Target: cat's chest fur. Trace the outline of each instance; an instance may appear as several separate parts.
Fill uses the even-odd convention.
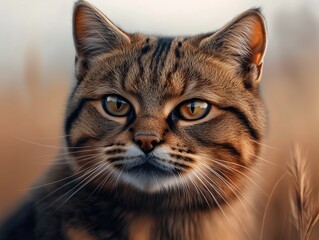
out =
[[[65,239],[72,240],[106,240],[110,239],[117,240],[160,240],[175,239],[188,240],[199,239],[203,240],[224,239],[246,239],[250,233],[247,233],[249,224],[246,218],[242,216],[240,221],[245,221],[245,226],[241,225],[242,223],[238,221],[235,216],[228,215],[228,219],[217,211],[215,213],[208,213],[168,214],[164,216],[153,216],[142,214],[137,214],[134,216],[128,217],[125,222],[121,225],[122,228],[120,232],[118,230],[106,225],[92,227],[92,222],[80,225],[76,221],[72,223],[67,223],[61,226],[62,235]],[[228,211],[225,207],[224,211]]]
[[[42,239],[89,240],[173,240],[188,240],[199,239],[203,240],[224,239],[246,239],[253,234],[249,228],[253,220],[253,211],[248,206],[244,199],[235,199],[229,203],[225,203],[220,206],[222,210],[218,208],[214,209],[198,210],[170,211],[154,211],[130,209],[121,205],[118,201],[113,199],[113,193],[110,195],[100,194],[96,192],[92,194],[92,188],[86,186],[74,196],[68,200],[69,195],[65,195],[78,183],[71,184],[66,187],[62,188],[63,182],[53,186],[49,185],[45,190],[36,191],[34,196],[37,214],[37,236]],[[62,178],[60,174],[55,177]],[[68,175],[68,169],[64,172]],[[152,208],[156,209],[155,204]]]
[[[188,240],[199,239],[203,240],[224,239],[245,239],[249,237],[243,232],[243,228],[248,226],[241,226],[242,223],[238,221],[235,216],[229,215],[227,216],[231,219],[226,219],[222,212],[218,211],[214,212],[211,211],[199,213],[169,214],[165,216],[136,216],[136,218],[130,225],[128,236],[128,240],[158,240],[175,239]],[[245,216],[240,221],[244,220],[247,225],[249,216]],[[224,211],[228,211],[228,207],[225,207]],[[233,224],[230,228],[229,224]],[[237,208],[234,204],[233,207]],[[247,234],[253,234],[251,232]]]
[[[169,214],[162,216],[154,216],[142,214],[136,214],[133,216],[129,217],[123,226],[121,233],[112,232],[112,228],[105,227],[100,229],[98,228],[94,230],[87,226],[76,226],[69,225],[63,228],[66,239],[73,240],[83,239],[84,240],[101,240],[105,239],[132,240],[160,240],[175,239],[188,240],[199,239],[203,240],[224,239],[247,239],[251,234],[248,223],[252,220],[247,216],[243,217],[241,214],[240,222],[235,216],[228,213],[228,220],[222,213],[217,210],[216,212],[177,214]],[[238,210],[234,204],[234,211]],[[228,211],[227,206],[224,211]],[[242,225],[244,221],[245,225]]]

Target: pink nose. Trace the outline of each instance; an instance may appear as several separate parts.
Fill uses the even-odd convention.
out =
[[[160,144],[160,139],[157,135],[153,134],[136,134],[134,140],[136,143],[146,154],[152,151],[159,142]]]

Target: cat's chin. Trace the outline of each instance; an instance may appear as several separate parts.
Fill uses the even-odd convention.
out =
[[[121,173],[120,178],[127,184],[139,191],[150,193],[158,192],[165,189],[175,187],[179,184],[178,177],[172,173],[168,171],[162,169],[151,164],[143,163],[143,164],[130,168],[129,170]]]

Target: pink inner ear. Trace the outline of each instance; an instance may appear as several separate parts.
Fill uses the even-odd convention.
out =
[[[265,40],[266,36],[265,35],[265,31],[261,23],[258,19],[254,19],[252,33],[250,41],[250,46],[252,50],[253,55],[251,60],[253,64],[259,65],[261,63],[264,50],[265,50]]]

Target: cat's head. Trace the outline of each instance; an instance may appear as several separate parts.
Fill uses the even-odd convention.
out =
[[[161,195],[178,193],[202,204],[214,205],[218,201],[229,198],[241,184],[250,166],[255,162],[259,151],[265,123],[264,108],[259,89],[263,61],[266,45],[266,32],[264,20],[258,9],[252,9],[243,13],[216,32],[189,37],[164,38],[139,34],[129,34],[118,28],[98,10],[84,1],[80,1],[75,4],[73,30],[76,52],[76,72],[77,84],[69,100],[65,129],[67,137],[67,144],[75,172],[80,170],[83,178],[101,188],[115,189],[120,187],[140,195]]]

